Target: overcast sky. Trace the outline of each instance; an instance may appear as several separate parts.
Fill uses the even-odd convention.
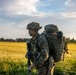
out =
[[[26,38],[30,37],[28,33],[28,29],[27,31],[26,28],[27,24],[33,21],[36,22],[40,23],[40,24],[43,28],[38,32],[40,33],[42,32],[45,25],[50,24],[54,24],[58,26],[59,28],[59,30],[63,31],[64,35],[67,37],[73,38],[73,36],[76,40],[76,0],[0,0],[0,37],[7,38]]]

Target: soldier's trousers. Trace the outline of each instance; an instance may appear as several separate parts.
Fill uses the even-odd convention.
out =
[[[42,67],[38,69],[38,71],[37,75],[47,75],[48,70],[48,66],[42,66]]]
[[[53,75],[54,71],[54,65],[53,67],[49,69],[48,66],[45,66],[41,67],[39,70],[38,68],[38,72],[37,75]]]
[[[54,71],[55,63],[54,65],[54,60],[51,56],[49,60],[51,62],[47,65],[45,65],[38,69],[38,71],[37,75],[53,75]]]

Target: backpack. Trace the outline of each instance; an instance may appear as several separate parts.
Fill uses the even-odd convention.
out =
[[[50,51],[49,56],[53,56],[55,62],[56,62],[60,61],[64,59],[63,56],[64,58],[64,46],[63,39],[63,35],[62,31],[59,31],[57,26],[52,24],[47,25],[45,27],[45,31],[41,34],[45,35],[46,38],[49,46],[49,51],[50,49],[49,53]]]

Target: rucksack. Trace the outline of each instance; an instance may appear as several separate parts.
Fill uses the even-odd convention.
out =
[[[64,53],[64,46],[63,39],[63,35],[62,31],[59,31],[57,26],[53,24],[50,24],[45,26],[45,31],[41,34],[45,35],[46,38],[49,46],[49,51],[50,49],[49,53],[50,51],[49,56],[53,56],[55,62],[56,62],[60,61],[64,59],[63,57]]]

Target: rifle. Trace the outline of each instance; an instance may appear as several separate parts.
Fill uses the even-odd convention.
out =
[[[30,43],[27,43],[27,47],[28,53],[27,52],[28,58],[28,68],[29,68],[29,67],[31,64],[30,57],[31,59],[31,48],[30,50],[31,46]],[[31,75],[31,69],[29,69],[28,70],[28,75]]]
[[[31,61],[30,60],[32,55],[31,54],[31,47],[30,43],[27,43],[27,47],[28,53],[27,51],[28,58],[28,75],[32,75],[31,72],[31,68],[29,66],[31,66]],[[36,59],[35,58],[34,62],[37,61],[35,60],[39,58],[41,54],[40,53],[36,53],[35,55]]]

